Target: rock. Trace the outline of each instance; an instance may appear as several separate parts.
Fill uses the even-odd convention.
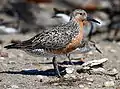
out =
[[[93,52],[91,51],[86,54],[93,55]]]
[[[1,61],[2,60],[6,59],[4,57],[0,57]]]
[[[73,74],[67,74],[63,77],[68,79],[71,78],[76,79],[76,76]]]
[[[118,70],[114,68],[110,70],[107,71],[109,72],[105,74],[107,74],[113,76],[117,74],[118,74]]]
[[[15,64],[17,62],[13,61],[9,61],[8,64]]]
[[[104,85],[102,86],[107,87],[111,87],[115,86],[115,85],[114,81],[108,81],[104,82]]]
[[[17,29],[8,27],[2,26],[0,26],[0,34],[4,33],[8,33],[6,34],[11,33],[17,33]]]
[[[13,89],[15,89],[20,88],[16,85],[11,85],[11,88]]]
[[[88,87],[84,87],[83,89],[90,89]]]
[[[118,74],[117,68],[116,70],[115,68],[108,70],[103,69],[105,68],[92,68],[90,71],[91,73],[96,74],[103,74],[111,76],[116,76],[114,75]]]
[[[36,76],[39,81],[40,79],[40,82],[43,82],[44,78],[43,80],[44,77],[42,75],[38,75]]]
[[[99,60],[95,60],[89,61],[83,64],[83,66],[85,66],[89,65],[90,67],[98,65],[103,63],[107,61],[109,59],[107,58],[103,58]]]
[[[67,74],[69,74],[73,73],[74,69],[75,68],[69,68],[69,67],[65,69]]]
[[[39,79],[43,79],[43,77],[44,76],[40,75],[35,76]]]
[[[80,88],[84,88],[84,85],[80,84],[79,87]]]
[[[120,46],[120,42],[116,43]]]
[[[113,49],[108,50],[112,53],[116,53],[117,51]]]
[[[92,85],[92,83],[90,82],[86,83],[89,85]]]
[[[78,85],[80,89],[88,89],[90,88],[83,86],[85,85],[79,84],[81,85]]]
[[[91,82],[95,81],[91,78],[86,78],[87,81]]]
[[[92,68],[92,71],[97,73],[98,72],[104,72],[106,70],[103,68]]]
[[[46,76],[41,75],[37,75],[36,77],[38,81],[39,80],[41,82],[45,81],[43,80],[48,80],[48,77]]]
[[[19,56],[18,57],[24,58],[22,57],[25,56],[21,53],[17,55]]]

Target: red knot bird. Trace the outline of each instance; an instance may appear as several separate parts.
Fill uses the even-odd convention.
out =
[[[43,56],[48,57],[48,56],[53,57],[53,65],[55,70],[59,77],[61,77],[61,75],[59,71],[56,59],[56,56],[60,55],[64,55],[68,54],[73,51],[80,46],[81,43],[83,39],[83,30],[84,24],[88,21],[92,21],[98,23],[100,23],[94,19],[88,17],[86,11],[79,9],[75,9],[71,14],[70,20],[69,22],[64,24],[58,25],[52,27],[46,28],[45,29],[41,31],[35,36],[28,40],[20,42],[21,43],[15,43],[4,47],[4,48],[11,49],[19,49],[32,54],[35,55]]]

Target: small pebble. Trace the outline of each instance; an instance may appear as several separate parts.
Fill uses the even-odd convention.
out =
[[[88,87],[84,87],[83,89],[90,89]]]
[[[47,77],[40,75],[38,75],[36,76],[39,81],[40,79],[40,83],[41,81],[42,83],[45,78],[47,81]]]
[[[2,60],[6,59],[4,57],[0,57],[1,61]]]
[[[120,42],[116,43],[120,46]]]
[[[84,88],[84,85],[80,84],[79,87],[80,88]]]
[[[11,85],[11,88],[15,89],[20,88],[16,85]]]
[[[92,68],[92,71],[96,72],[99,71],[104,72],[106,70],[103,68]]]
[[[89,85],[92,85],[92,83],[90,82],[86,83]]]
[[[113,49],[109,50],[111,53],[116,53],[117,51]]]
[[[57,83],[52,84],[55,86],[60,85]]]
[[[104,83],[104,87],[111,87],[115,86],[115,85],[114,81],[107,81],[105,82]]]
[[[8,64],[15,64],[17,62],[13,61],[9,61]]]
[[[86,78],[87,81],[93,82],[94,80],[91,78]]]
[[[77,77],[73,74],[67,74],[63,77],[68,79],[71,78],[75,79]]]
[[[39,79],[43,79],[43,77],[44,76],[40,75],[35,76]]]
[[[118,74],[118,70],[114,68],[111,70],[112,75],[113,74]]]
[[[93,52],[91,51],[86,54],[93,55]]]
[[[65,69],[67,74],[69,74],[73,73],[74,69],[75,68],[67,68]]]

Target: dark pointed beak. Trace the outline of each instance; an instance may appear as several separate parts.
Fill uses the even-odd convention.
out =
[[[99,53],[103,54],[102,53],[96,46],[96,49]]]
[[[102,54],[102,51],[101,53],[100,49],[97,48],[96,45],[94,45],[95,49],[100,53]]]
[[[96,20],[91,17],[87,17],[87,21],[90,21],[100,24],[100,22]]]

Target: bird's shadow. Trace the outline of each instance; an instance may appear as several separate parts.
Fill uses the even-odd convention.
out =
[[[73,62],[68,61],[64,61],[62,62],[58,62],[59,65],[81,65],[85,62],[81,61]],[[46,62],[42,63],[42,62],[38,64],[52,64],[52,62]]]
[[[30,69],[28,70],[14,71],[1,71],[0,74],[2,73],[11,74],[15,74],[28,75],[37,75],[50,76],[57,76],[57,74],[54,69],[41,70],[35,69]],[[59,70],[61,75],[65,75],[66,73],[65,69],[66,67],[57,66],[59,67]],[[70,63],[67,61],[65,61],[61,63],[60,62],[57,64],[64,65],[62,64],[66,64]],[[80,62],[76,63],[78,62],[74,62],[72,63],[76,65],[77,64],[82,64]],[[48,62],[50,63],[43,63],[46,64],[52,64],[52,62]],[[42,62],[41,64],[43,64]]]
[[[14,71],[1,71],[0,73],[12,74],[16,74],[27,75],[37,75],[50,76],[57,76],[57,74],[54,69],[48,69],[43,71],[43,70],[34,69],[30,69],[28,70]],[[66,73],[66,72],[62,70],[66,70],[64,69],[66,68],[62,67],[60,68],[59,68],[61,75],[65,75]]]

